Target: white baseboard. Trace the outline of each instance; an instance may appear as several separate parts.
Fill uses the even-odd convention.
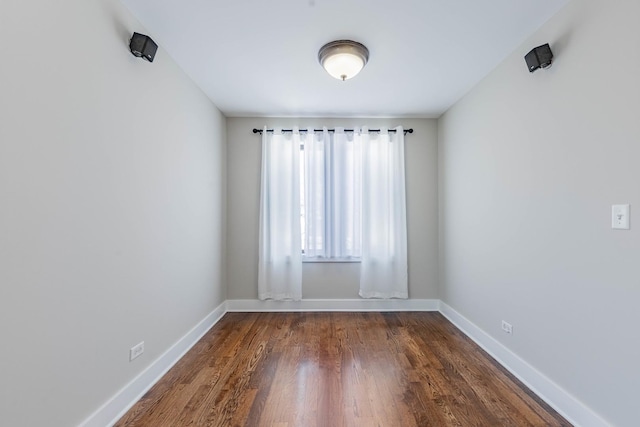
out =
[[[214,325],[215,325],[226,312],[226,300],[216,308],[135,378],[125,386],[101,407],[80,424],[80,427],[99,427],[112,426],[178,361],[182,358],[191,347],[198,342],[203,335]]]
[[[300,301],[281,301],[249,299],[239,299],[235,300],[227,300],[227,311],[232,312],[266,312],[337,311],[357,312],[372,311],[438,311],[439,304],[439,300],[433,299],[390,299],[386,300],[376,299],[343,299],[339,300],[325,299],[308,299]]]
[[[575,426],[588,427],[610,427],[612,426],[588,407],[518,356],[444,302],[440,301],[439,311],[459,329],[489,354],[543,400]]]

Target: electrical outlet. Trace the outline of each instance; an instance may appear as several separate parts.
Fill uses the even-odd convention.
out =
[[[144,341],[141,342],[130,349],[130,361],[132,361],[141,355],[144,351]]]
[[[502,329],[505,333],[510,334],[512,334],[512,325],[509,323],[503,320],[502,321]]]

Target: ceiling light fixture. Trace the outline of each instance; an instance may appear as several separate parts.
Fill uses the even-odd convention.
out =
[[[363,44],[349,40],[338,40],[326,44],[319,49],[318,59],[323,68],[334,78],[344,81],[353,77],[358,74],[367,63],[369,58],[369,51]]]

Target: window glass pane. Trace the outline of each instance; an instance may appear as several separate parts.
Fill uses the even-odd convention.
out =
[[[300,170],[301,204],[302,250],[307,258],[314,258],[344,260],[359,259],[361,250],[361,199],[360,195],[361,185],[361,166],[360,141],[348,136],[343,132],[338,135],[324,132],[315,134],[306,140],[300,154]]]

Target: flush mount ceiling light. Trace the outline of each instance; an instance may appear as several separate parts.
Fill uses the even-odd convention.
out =
[[[349,40],[338,40],[326,44],[319,50],[318,59],[323,68],[333,77],[343,81],[351,78],[358,74],[367,63],[369,56],[369,51],[363,44]]]

